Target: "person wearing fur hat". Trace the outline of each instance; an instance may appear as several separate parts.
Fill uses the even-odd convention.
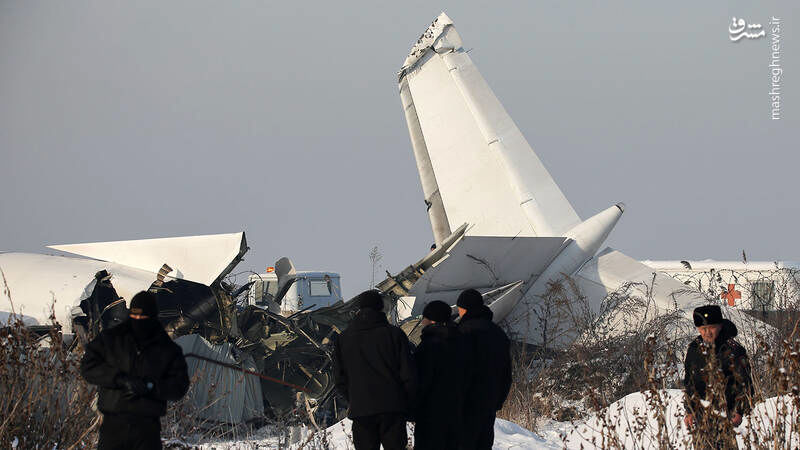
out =
[[[493,313],[484,303],[482,295],[474,289],[467,289],[460,294],[457,300],[458,311],[461,319],[458,328],[464,337],[468,351],[469,369],[465,385],[467,393],[463,405],[463,430],[461,437],[460,449],[492,449],[496,411],[500,410],[509,392],[512,380],[510,350],[510,342],[505,332],[492,321]]]
[[[410,412],[416,390],[416,371],[412,363],[408,338],[400,328],[389,324],[383,311],[384,303],[381,294],[376,290],[367,290],[351,300],[359,306],[359,311],[335,342],[334,363],[336,388],[349,404],[348,417],[352,419],[353,442],[356,450],[378,450],[381,445],[387,450],[405,450],[407,445],[406,419]]]
[[[135,295],[131,300],[128,320],[112,328],[103,330],[87,345],[80,367],[81,373],[88,383],[98,386],[98,408],[103,414],[103,421],[99,431],[98,449],[161,449],[160,417],[166,414],[166,402],[181,399],[188,390],[189,382],[186,363],[181,348],[169,338],[158,319],[158,308],[154,294],[144,291]]]
[[[717,305],[707,305],[696,308],[693,313],[694,324],[700,335],[689,344],[685,360],[685,401],[686,415],[684,419],[686,426],[692,429],[703,428],[717,431],[717,436],[705,436],[694,433],[695,448],[703,448],[712,444],[718,448],[735,447],[735,432],[732,428],[741,424],[743,416],[750,411],[753,391],[749,360],[746,351],[742,345],[734,339],[738,333],[736,326],[729,320],[723,318],[721,308]],[[702,427],[697,426],[700,422]]]
[[[413,414],[414,422],[415,450],[458,449],[459,437],[464,430],[461,421],[463,399],[467,394],[464,383],[467,370],[467,351],[462,336],[451,319],[452,307],[441,301],[432,301],[426,305],[423,311],[421,341],[414,354],[419,376],[419,385],[416,404]]]

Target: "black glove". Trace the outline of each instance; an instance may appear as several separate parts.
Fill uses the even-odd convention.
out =
[[[148,393],[152,387],[152,383],[148,384],[141,378],[130,375],[121,375],[117,377],[116,383],[123,392],[123,396],[129,399],[142,396]]]

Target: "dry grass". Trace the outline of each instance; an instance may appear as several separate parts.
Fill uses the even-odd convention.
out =
[[[29,331],[17,320],[0,331],[0,427],[0,441],[4,446],[16,440],[19,448],[89,448],[95,446],[98,415],[91,407],[95,391],[82,380],[79,371],[79,357],[64,347],[60,332],[53,331],[41,337]]]

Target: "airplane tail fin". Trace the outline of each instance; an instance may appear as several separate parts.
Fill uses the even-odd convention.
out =
[[[418,40],[399,73],[399,89],[431,223],[437,244],[462,223],[470,223],[469,235],[500,236],[558,236],[581,221],[574,210],[479,72],[466,52],[450,18],[443,12]]]

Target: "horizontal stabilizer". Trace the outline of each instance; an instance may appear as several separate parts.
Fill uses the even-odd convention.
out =
[[[244,232],[237,233],[121,241],[60,245],[50,245],[49,248],[100,260],[107,261],[155,273],[165,264],[175,270],[169,273],[169,277],[186,280],[209,285],[227,275],[240,260],[248,249]]]
[[[472,288],[485,289],[506,285],[521,280],[527,282],[535,280],[569,240],[562,237],[529,237],[525,238],[473,236],[466,236],[450,249],[444,259],[426,272],[411,288],[410,295],[420,296],[425,293],[433,294],[443,291]]]

